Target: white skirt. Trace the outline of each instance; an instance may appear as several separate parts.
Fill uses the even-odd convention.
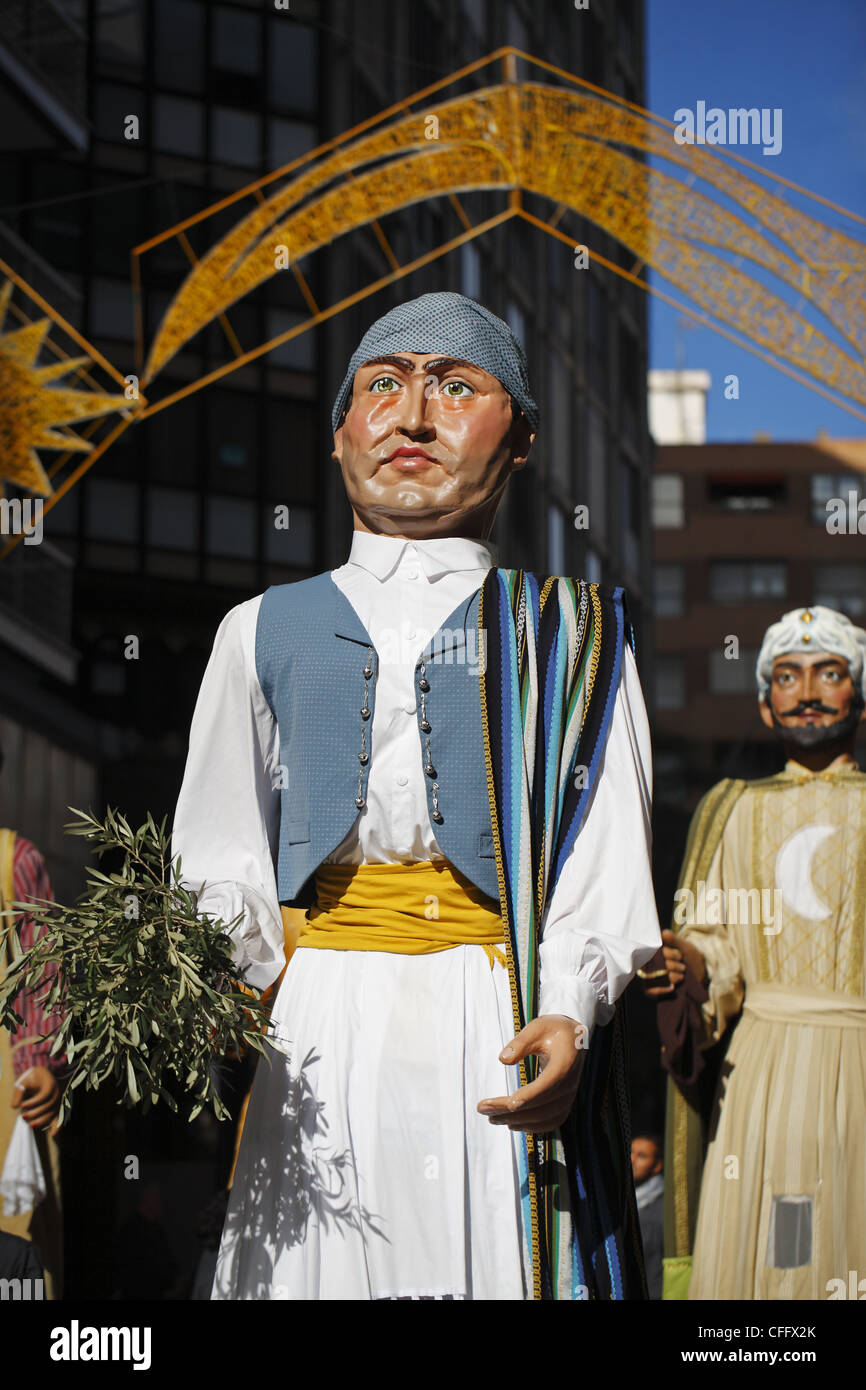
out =
[[[290,1055],[270,1050],[258,1062],[211,1295],[214,1300],[439,1298],[525,1299],[519,1207],[519,1133],[491,1123],[475,1109],[479,1101],[515,1090],[518,1070],[499,1063],[498,1052],[515,1035],[507,971],[477,946],[461,946],[422,956],[299,947],[293,955],[274,1004],[271,1029]]]

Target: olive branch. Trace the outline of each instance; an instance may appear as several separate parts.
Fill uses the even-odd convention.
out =
[[[181,886],[181,856],[172,863],[165,816],[158,827],[151,816],[134,832],[123,815],[109,808],[103,821],[74,807],[67,807],[81,819],[65,824],[65,832],[90,840],[99,861],[109,851],[122,851],[120,872],[108,873],[89,865],[87,889],[72,907],[39,898],[7,906],[27,913],[38,926],[36,943],[24,952],[13,920],[6,928],[7,966],[0,974],[0,1027],[24,1023],[14,1006],[22,992],[32,993],[42,1006],[59,1014],[61,1021],[52,1038],[51,1055],[65,1054],[69,1069],[58,1118],[64,1123],[77,1088],[94,1091],[111,1079],[122,1089],[118,1102],[147,1110],[161,1100],[178,1113],[177,1089],[191,1099],[190,1121],[209,1103],[220,1121],[230,1117],[213,1084],[212,1064],[219,1055],[253,1048],[264,1054],[268,1008],[233,964],[229,931],[242,920],[243,913],[228,923],[197,913],[197,895]]]

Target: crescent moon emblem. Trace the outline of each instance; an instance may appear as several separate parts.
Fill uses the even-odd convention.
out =
[[[778,852],[775,863],[775,880],[790,908],[798,915],[809,920],[817,921],[829,916],[832,910],[816,893],[811,878],[811,861],[816,850],[838,827],[831,825],[807,825],[792,833],[784,842]]]

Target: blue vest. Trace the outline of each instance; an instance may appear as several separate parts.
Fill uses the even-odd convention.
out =
[[[362,811],[356,806],[360,771],[362,797],[377,750],[372,735],[379,656],[356,611],[328,572],[294,583],[272,586],[263,595],[258,616],[255,651],[257,678],[279,728],[279,761],[283,768],[277,875],[279,901],[296,901],[310,876],[344,839]],[[415,663],[416,715],[419,729],[417,755],[424,766],[425,736],[421,730],[420,670],[422,658],[426,664],[426,710],[435,776],[425,775],[429,811],[438,843],[448,861],[491,898],[499,899],[482,730],[478,649],[471,634],[477,628],[480,589],[455,608]],[[373,673],[367,684],[370,715],[365,722],[361,715],[368,659]],[[442,823],[432,821],[434,780]],[[366,730],[367,764],[361,764],[362,728]]]

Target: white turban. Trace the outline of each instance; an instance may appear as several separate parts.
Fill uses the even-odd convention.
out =
[[[866,631],[852,623],[847,616],[823,606],[815,606],[791,610],[768,628],[765,634],[756,665],[756,675],[760,696],[764,698],[770,685],[774,660],[783,655],[799,652],[821,651],[843,658],[847,661],[852,681],[866,701]]]

